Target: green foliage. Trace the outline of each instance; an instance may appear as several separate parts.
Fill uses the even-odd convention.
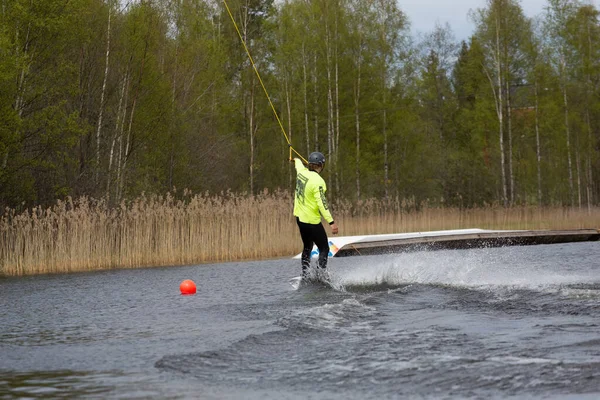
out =
[[[412,202],[466,207],[504,202],[503,186],[513,203],[597,205],[600,199],[600,25],[597,7],[574,0],[549,0],[537,31],[516,0],[489,0],[474,14],[477,30],[469,40],[456,44],[450,26],[440,26],[418,39],[409,37],[409,18],[395,0],[250,0],[227,0],[231,12],[250,51],[282,125],[294,148],[305,156],[317,149],[326,153],[328,161],[324,175],[332,197],[352,199],[397,196]],[[0,11],[0,206],[24,207],[51,203],[68,195],[102,197],[113,203],[145,192],[156,193],[187,188],[195,192],[243,192],[292,187],[294,173],[288,159],[288,145],[223,3],[206,0],[163,0],[123,3],[112,0],[5,0]]]

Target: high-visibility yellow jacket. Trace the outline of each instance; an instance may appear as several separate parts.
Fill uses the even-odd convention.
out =
[[[326,188],[325,180],[315,171],[311,171],[304,165],[300,159],[295,158],[295,166],[297,173],[296,187],[294,205],[294,216],[298,217],[301,222],[311,224],[319,224],[321,221],[321,215],[330,224],[334,221],[329,209],[328,204],[325,196]]]

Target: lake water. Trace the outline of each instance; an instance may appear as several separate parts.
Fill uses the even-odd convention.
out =
[[[330,268],[336,289],[313,286],[293,290],[287,281],[300,271],[299,260],[292,259],[0,279],[0,398],[73,398],[250,399],[509,398],[598,398],[600,394],[600,242],[468,250],[455,250],[330,259]],[[183,279],[193,279],[198,287],[197,295],[181,296],[178,287]]]

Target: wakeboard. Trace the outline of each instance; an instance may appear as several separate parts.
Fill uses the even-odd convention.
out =
[[[303,287],[316,287],[333,288],[332,282],[328,280],[310,279],[303,278],[302,276],[298,276],[293,278],[289,279],[290,284],[294,290],[298,290]]]

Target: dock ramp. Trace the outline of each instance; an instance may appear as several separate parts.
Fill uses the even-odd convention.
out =
[[[494,230],[472,229],[461,229],[457,230],[449,230],[405,233],[355,236],[329,236],[330,252],[329,257],[338,257],[394,253],[404,251],[417,251],[447,249],[466,249],[524,245],[551,244],[600,240],[600,229],[552,230]],[[314,246],[312,256],[318,255],[318,249]],[[301,258],[299,254],[293,258]]]

